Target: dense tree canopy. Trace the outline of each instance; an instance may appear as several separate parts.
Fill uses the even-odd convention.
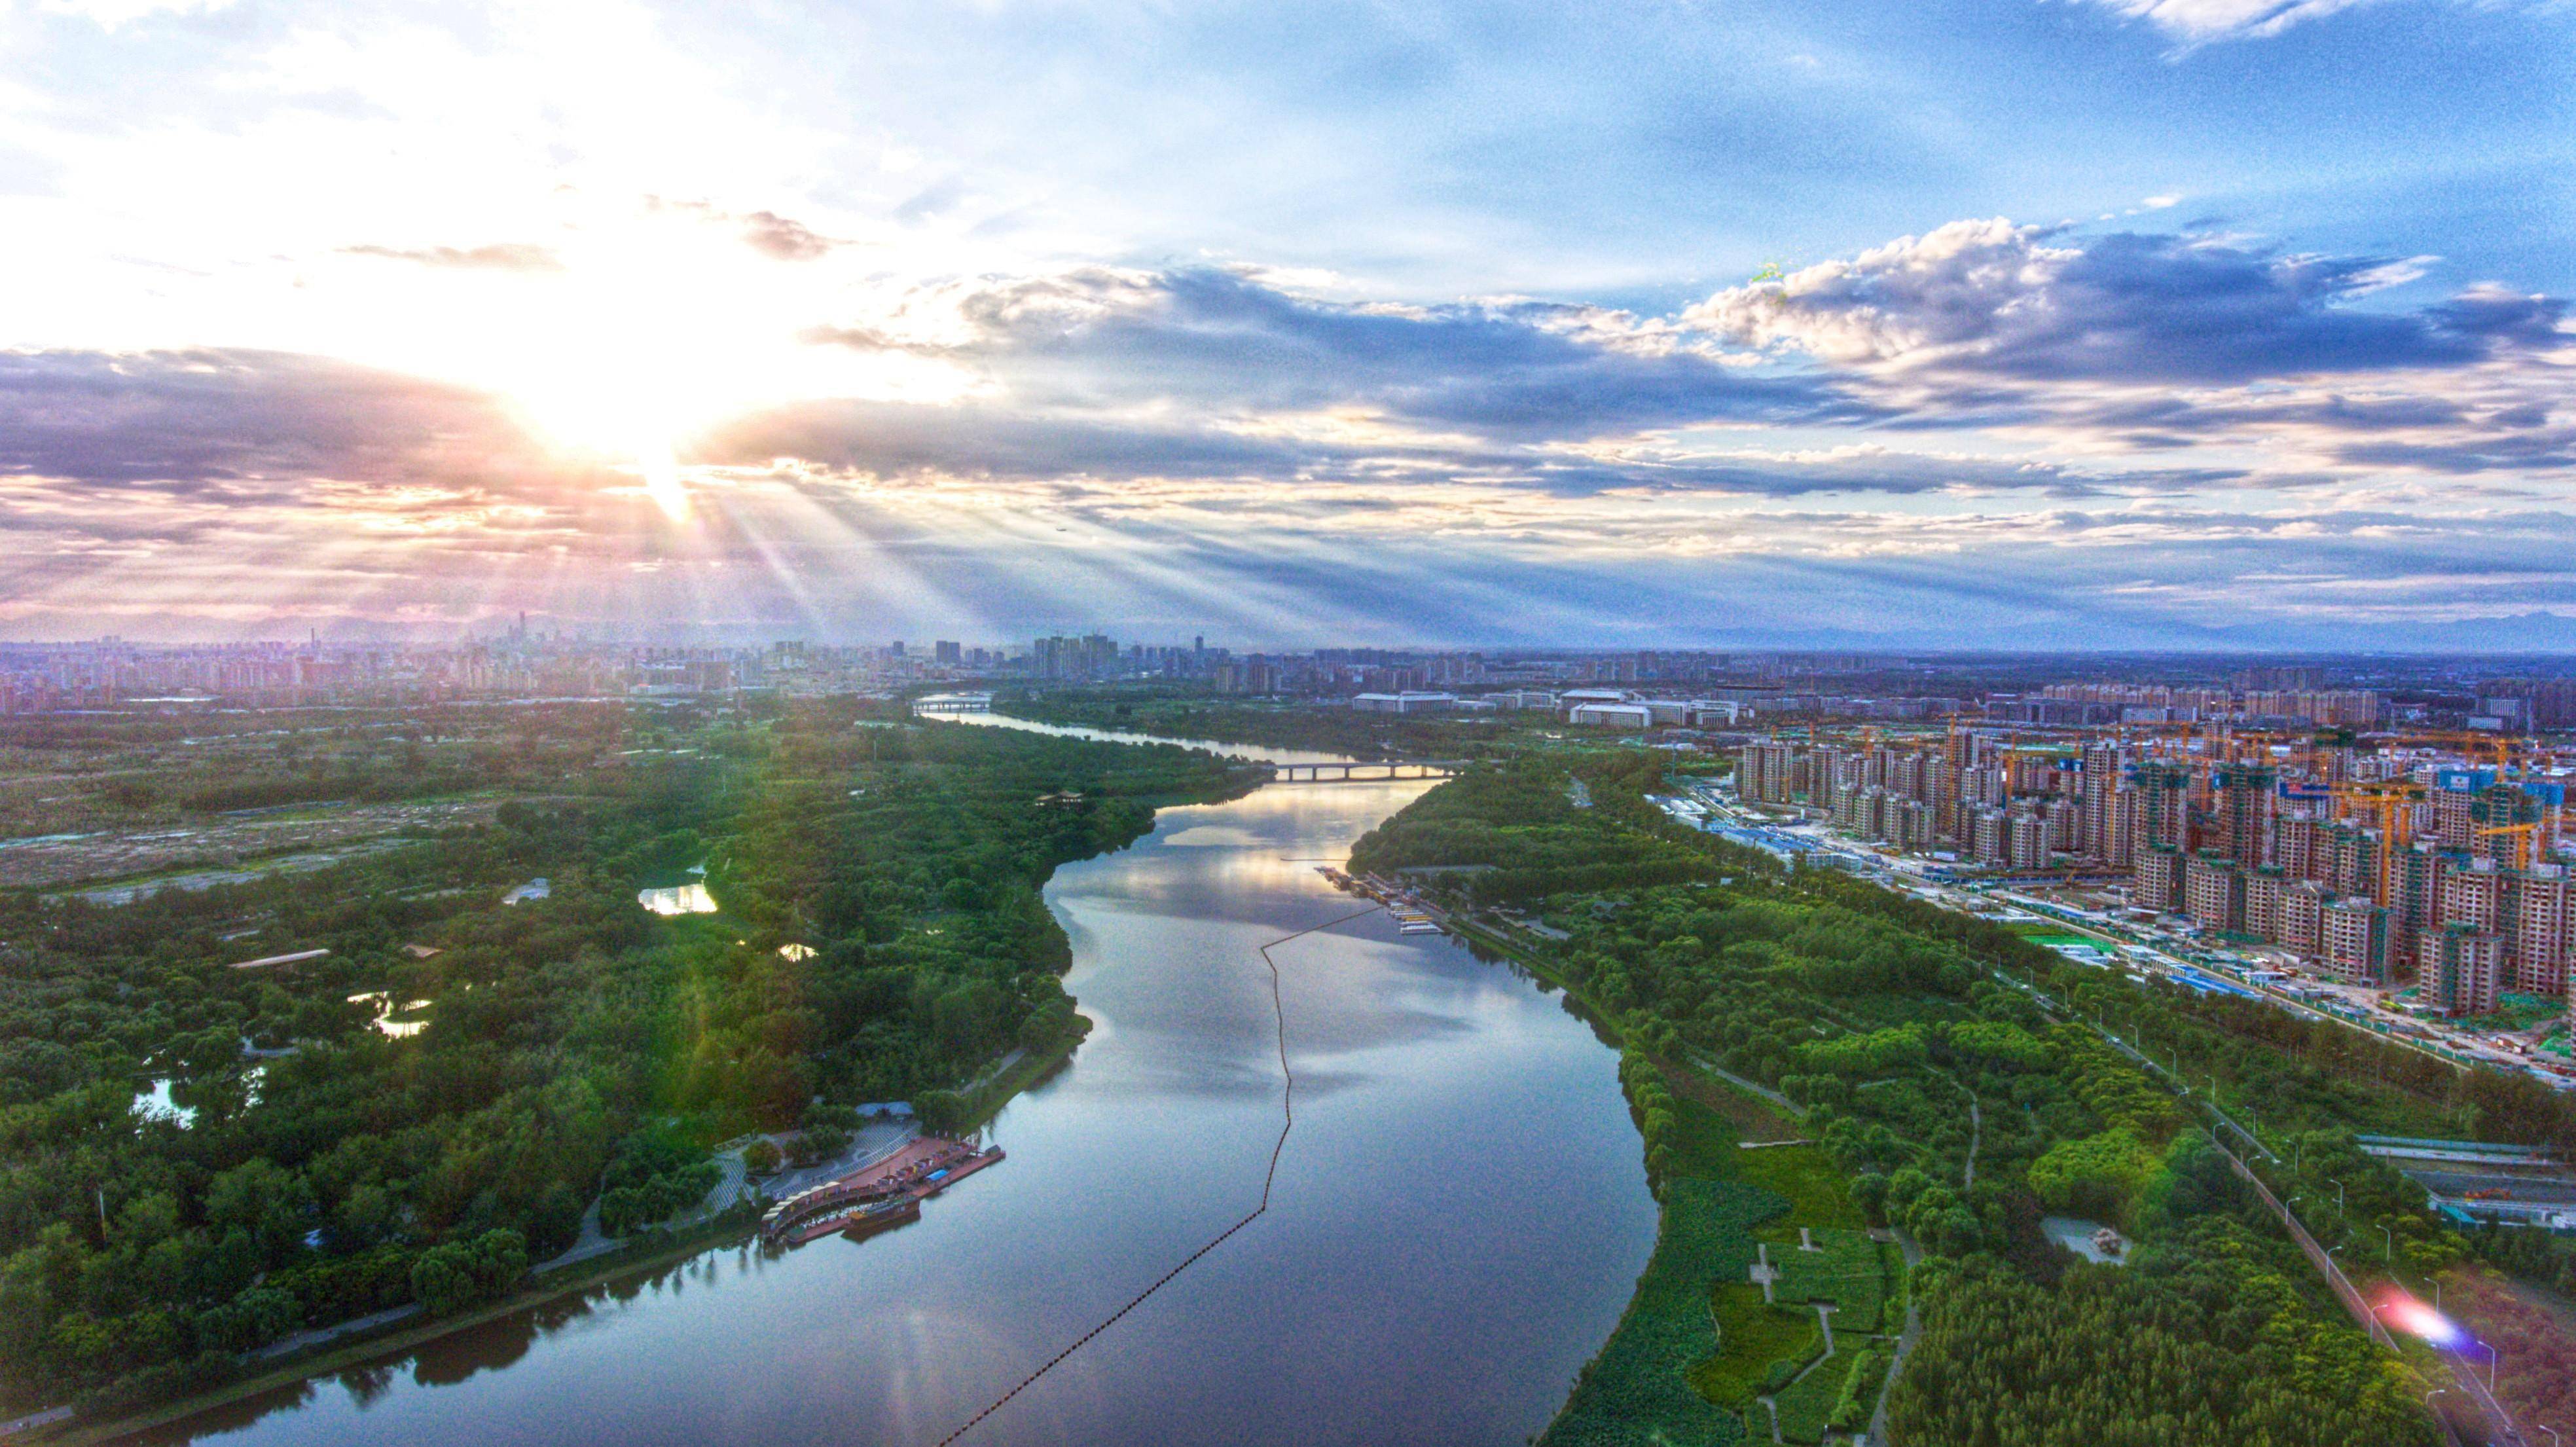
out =
[[[512,796],[481,823],[324,868],[203,889],[163,889],[111,907],[29,891],[0,894],[0,1402],[26,1406],[85,1389],[149,1396],[221,1375],[235,1353],[292,1331],[411,1300],[444,1311],[508,1290],[530,1265],[570,1244],[594,1198],[609,1232],[643,1228],[699,1201],[715,1178],[704,1147],[746,1128],[835,1130],[809,1103],[896,1099],[963,1084],[1011,1045],[1056,1042],[1077,1024],[1059,981],[1068,946],[1037,892],[1052,868],[1135,838],[1158,800],[1215,797],[1250,786],[1246,772],[1202,751],[1097,745],[1018,732],[864,717],[844,704],[715,717],[591,707],[515,717],[489,746],[451,750],[418,786],[503,788]],[[135,807],[170,813],[341,793],[398,765],[270,770],[226,791],[190,768],[134,781]],[[638,907],[637,889],[689,881],[698,867],[722,913],[660,920]],[[427,1026],[396,1039],[374,1022],[399,1005]],[[328,949],[292,965],[235,969],[247,956]],[[155,1080],[187,1120],[139,1108]],[[548,895],[504,906],[502,892],[538,876]]]

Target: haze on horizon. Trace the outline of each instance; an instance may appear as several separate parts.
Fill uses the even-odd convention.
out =
[[[727,635],[1007,637],[1086,624],[1286,646],[1358,634],[1425,643],[2576,649],[2576,323],[2576,7],[2540,0],[1824,0],[1814,3],[1433,6],[376,4],[43,0],[0,9],[0,637],[452,636],[505,619]]]

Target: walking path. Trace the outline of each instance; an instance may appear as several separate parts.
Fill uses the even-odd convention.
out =
[[[1690,1064],[1739,1088],[1754,1094],[1777,1106],[1794,1119],[1804,1117],[1804,1109],[1776,1090],[1726,1070],[1695,1050],[1689,1053]]]
[[[1866,1441],[1882,1447],[1887,1443],[1888,1402],[1893,1389],[1921,1335],[1921,1320],[1910,1275],[1923,1256],[1919,1245],[1903,1231],[1889,1232],[1898,1245],[1909,1273],[1906,1316],[1887,1375],[1884,1379],[1872,1417]]]
[[[245,1359],[255,1362],[275,1359],[346,1336],[362,1333],[409,1318],[422,1312],[421,1304],[414,1302],[326,1326],[300,1331],[247,1353]]]
[[[764,1194],[780,1200],[808,1187],[845,1176],[897,1153],[919,1136],[918,1123],[908,1119],[891,1122],[876,1121],[863,1126],[844,1150],[827,1161],[774,1175],[762,1186],[750,1182],[741,1146],[712,1156],[721,1171],[720,1181],[696,1207],[664,1224],[675,1230],[706,1222],[743,1201]],[[628,1243],[622,1238],[606,1236],[600,1227],[600,1201],[596,1196],[585,1210],[577,1240],[563,1252],[533,1267],[540,1275],[616,1251]]]
[[[1963,1173],[1963,1190],[1973,1186],[1977,1156],[1981,1145],[1982,1121],[1981,1106],[1975,1091],[1948,1072],[1936,1070],[1932,1072],[1949,1083],[1966,1097],[1971,1124],[1971,1140],[1967,1151]]]

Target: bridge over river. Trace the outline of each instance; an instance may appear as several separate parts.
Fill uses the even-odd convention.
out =
[[[1398,780],[1452,778],[1464,768],[1459,761],[1391,761],[1386,762],[1308,763],[1278,763],[1273,766],[1273,782],[1279,784],[1383,783]]]

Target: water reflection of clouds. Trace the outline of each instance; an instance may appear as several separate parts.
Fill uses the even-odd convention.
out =
[[[1046,892],[1075,949],[1067,985],[1097,1026],[1061,1075],[1012,1102],[998,1122],[1012,1159],[935,1202],[918,1224],[859,1244],[830,1238],[780,1258],[703,1257],[685,1294],[670,1280],[631,1279],[497,1335],[480,1369],[459,1357],[350,1393],[325,1392],[303,1412],[272,1412],[260,1439],[276,1445],[444,1440],[468,1414],[486,1447],[589,1441],[933,1441],[1251,1205],[1279,1125],[1280,1083],[1264,943],[1362,908],[1314,872],[1427,784],[1268,788],[1226,805],[1165,810],[1154,838],[1063,869]],[[1173,1420],[1198,1424],[1197,1440],[1518,1440],[1549,1417],[1565,1380],[1607,1336],[1652,1245],[1655,1216],[1611,1052],[1525,981],[1441,938],[1399,938],[1384,915],[1351,920],[1276,949],[1299,1110],[1270,1214],[978,1430],[998,1447],[1167,1439]],[[1174,842],[1198,828],[1244,836],[1241,842]]]
[[[1233,826],[1217,825],[1195,825],[1158,838],[1157,843],[1170,847],[1207,848],[1222,847],[1245,847],[1267,844],[1267,840],[1252,831]]]

